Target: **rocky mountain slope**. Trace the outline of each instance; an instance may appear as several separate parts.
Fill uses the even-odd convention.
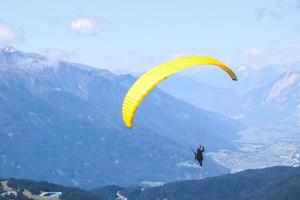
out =
[[[241,121],[248,123],[262,124],[265,123],[272,123],[277,124],[277,123],[300,126],[300,117],[299,113],[300,105],[300,73],[297,71],[292,71],[285,73],[276,80],[266,86],[254,89],[240,98],[236,102],[232,108],[231,112],[233,116],[241,116]]]

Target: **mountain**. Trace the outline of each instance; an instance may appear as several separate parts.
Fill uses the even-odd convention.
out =
[[[247,93],[256,88],[262,87],[273,82],[279,78],[283,74],[293,71],[297,70],[300,63],[294,62],[296,63],[289,63],[274,65],[268,65],[262,68],[254,68],[251,66],[244,65],[234,66],[230,66],[236,74],[238,78],[238,82],[233,82],[228,79],[227,75],[220,70],[212,67],[203,68],[199,69],[196,68],[192,70],[188,70],[182,73],[186,77],[197,82],[201,81],[202,83],[219,88],[226,88],[234,91],[239,95],[243,95]]]
[[[242,116],[240,121],[257,124],[270,123],[276,124],[277,123],[300,126],[300,117],[299,113],[300,105],[300,73],[297,71],[292,71],[283,74],[276,80],[266,86],[254,89],[240,98],[234,105],[232,108],[231,113],[234,116]]]
[[[107,185],[109,186],[99,187],[91,190],[91,192],[92,192],[96,195],[100,197],[104,198],[108,200],[114,200],[118,197],[119,191],[124,190],[125,188],[115,185]],[[134,188],[140,188],[138,187],[132,187],[132,188],[136,189]],[[126,189],[128,189],[127,187]]]
[[[273,80],[276,78],[276,73],[272,74],[269,79],[266,78],[262,79],[258,78],[264,73],[259,69],[254,69],[253,67],[244,65],[237,66],[230,66],[238,77],[238,81],[231,81],[227,74],[221,70],[214,67],[203,67],[198,69],[196,68],[189,70],[183,72],[182,74],[186,77],[192,80],[206,84],[212,86],[219,88],[226,88],[234,91],[239,95],[247,93],[250,90],[256,87],[263,86],[264,84],[269,83],[270,79]]]
[[[54,62],[40,55],[24,52],[11,48],[2,48],[0,53],[0,169],[2,177],[15,177],[49,181],[66,185],[79,186],[84,188],[110,184],[127,185],[134,185],[144,182],[163,182],[209,176],[225,173],[229,170],[217,164],[208,156],[205,161],[209,167],[203,173],[193,161],[193,154],[190,150],[190,146],[194,147],[200,143],[205,144],[207,151],[215,151],[221,148],[234,149],[230,141],[236,137],[236,133],[243,128],[239,123],[216,113],[201,110],[158,89],[154,90],[144,101],[136,114],[135,126],[131,131],[125,128],[121,118],[121,107],[123,98],[130,86],[136,79],[130,75],[116,75],[106,70],[98,69],[85,65],[58,61]]]
[[[215,177],[207,178],[200,180],[192,180],[169,183],[162,186],[147,188],[141,187],[123,188],[117,192],[118,195],[131,200],[138,200],[145,199],[150,200],[161,199],[184,200],[199,200],[203,199],[210,200],[216,200],[220,199],[229,200],[248,200],[253,199],[257,200],[272,199],[281,200],[285,199],[296,200],[300,198],[300,168],[286,167],[273,167],[269,168],[252,170],[247,170],[242,172]],[[101,189],[94,190],[95,194],[102,195]]]
[[[229,80],[225,73],[220,70],[212,68],[205,68],[197,70],[195,69],[190,72],[183,72],[184,75],[174,75],[160,85],[161,89],[178,98],[186,101],[200,108],[221,113],[224,115],[228,115],[228,110],[240,97],[253,89],[267,85],[276,80],[284,71],[282,66],[274,65],[267,66],[261,69],[254,69],[249,66],[241,65],[233,68],[238,77],[238,82],[233,82]]]
[[[100,197],[92,192],[83,190],[78,188],[65,187],[63,186],[45,182],[37,182],[29,180],[21,179],[16,179],[10,178],[12,179],[0,179],[0,200],[29,200],[33,199],[38,200],[93,200],[108,200],[104,197]]]
[[[19,199],[32,199],[73,200],[106,200],[125,199],[136,200],[145,199],[150,200],[161,199],[184,200],[196,200],[200,199],[213,200],[221,199],[228,200],[272,199],[283,200],[283,199],[296,200],[300,198],[300,168],[286,167],[278,166],[269,168],[241,171],[237,173],[207,178],[199,180],[191,180],[168,183],[161,186],[151,187],[134,186],[130,187],[121,187],[114,185],[100,187],[90,190],[84,190],[77,188],[67,187],[46,182],[39,182],[22,179],[0,179],[0,200]]]

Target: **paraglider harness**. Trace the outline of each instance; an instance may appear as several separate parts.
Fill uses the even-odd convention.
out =
[[[203,155],[201,155],[201,154],[197,152],[197,154],[191,147],[192,152],[193,152],[195,157],[193,158],[198,161],[202,161],[203,159]],[[203,151],[201,152],[204,152],[204,148]]]
[[[191,150],[194,154],[194,159],[196,160],[200,160],[201,158],[199,157],[202,157],[198,154],[191,148]]]

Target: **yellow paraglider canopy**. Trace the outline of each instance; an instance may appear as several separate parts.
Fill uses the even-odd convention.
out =
[[[127,93],[124,99],[122,108],[122,112],[123,120],[127,128],[132,128],[134,116],[137,109],[140,104],[148,93],[161,82],[172,75],[187,68],[194,66],[203,65],[214,65],[222,69],[236,82],[237,78],[235,74],[231,69],[221,62],[215,59],[209,57],[199,56],[188,56],[186,57],[178,58],[174,60],[164,63],[150,70],[142,75],[132,86]]]

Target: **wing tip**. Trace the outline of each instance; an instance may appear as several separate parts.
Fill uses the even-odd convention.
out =
[[[125,123],[125,125],[128,129],[132,129],[133,125],[131,124]]]

